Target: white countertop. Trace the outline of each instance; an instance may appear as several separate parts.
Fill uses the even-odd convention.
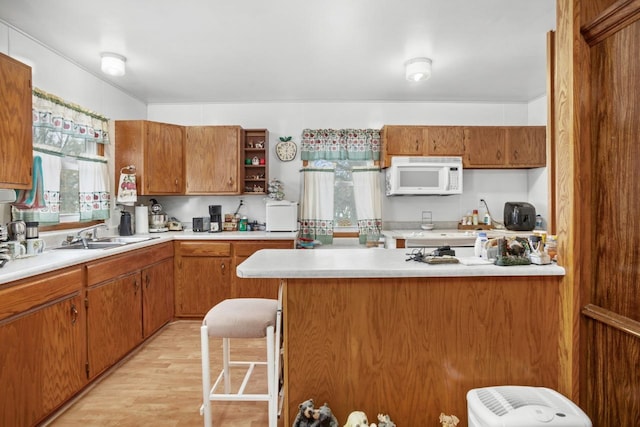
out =
[[[58,250],[50,248],[50,242],[44,253],[33,257],[11,260],[0,269],[0,284],[9,282],[67,267],[142,248],[168,241],[180,240],[294,240],[298,232],[268,232],[262,231],[240,232],[224,232],[216,233],[186,231],[176,232],[152,233],[146,235],[135,234],[135,237],[153,237],[152,240],[129,244],[114,248],[85,250],[78,249]],[[47,238],[46,233],[40,233],[42,238]]]
[[[415,277],[457,277],[480,276],[561,276],[565,274],[565,269],[554,264],[540,266],[536,265],[503,267],[492,265],[474,265],[452,264],[431,265],[415,261],[406,261],[408,249],[394,249],[372,248],[363,250],[338,249],[330,250],[293,250],[265,249],[256,252],[237,267],[237,276],[247,278],[356,278]]]

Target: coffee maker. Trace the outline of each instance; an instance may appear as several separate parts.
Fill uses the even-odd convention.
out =
[[[222,220],[221,205],[209,205],[210,222],[211,232],[222,232]]]

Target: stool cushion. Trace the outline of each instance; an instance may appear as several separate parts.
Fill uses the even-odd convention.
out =
[[[269,326],[275,326],[278,303],[276,299],[256,298],[234,298],[224,300],[213,307],[204,317],[203,324],[207,326],[209,336],[223,338],[261,338],[266,336],[266,328]]]

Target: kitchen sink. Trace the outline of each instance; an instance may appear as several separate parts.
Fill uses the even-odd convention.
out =
[[[94,242],[99,243],[105,242],[106,243],[110,242],[114,243],[123,244],[136,243],[156,239],[159,237],[146,237],[124,236],[113,236],[111,237],[106,237],[100,238]]]
[[[159,238],[157,237],[144,237],[122,236],[115,236],[113,237],[108,237],[100,238],[97,240],[89,240],[86,247],[81,241],[66,245],[59,246],[53,249],[61,249],[65,250],[69,249],[105,249],[124,246],[130,244],[142,242]]]

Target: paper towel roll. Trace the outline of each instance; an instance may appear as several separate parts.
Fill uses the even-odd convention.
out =
[[[148,207],[143,205],[139,206],[135,206],[135,234],[148,234],[149,232]]]

